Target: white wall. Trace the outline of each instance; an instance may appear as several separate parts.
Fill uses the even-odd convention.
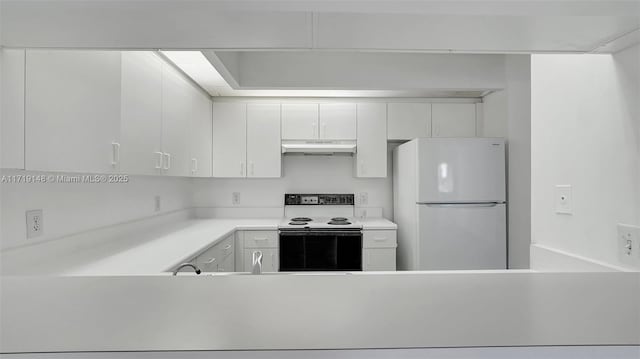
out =
[[[532,237],[533,243],[613,265],[620,264],[617,257],[616,223],[640,223],[640,141],[638,108],[640,68],[640,45],[614,55],[533,55],[532,60]],[[555,214],[555,185],[573,185],[573,215]]]
[[[283,207],[284,193],[353,193],[368,192],[368,207],[378,207],[383,208],[383,216],[391,220],[393,215],[391,163],[389,158],[388,178],[355,178],[353,164],[354,159],[350,156],[314,156],[284,155],[283,160],[283,177],[270,179],[225,179],[221,178],[199,179],[193,179],[193,202],[196,207],[233,207],[244,208],[267,207]],[[232,192],[241,192],[241,203],[237,207],[232,204]]]
[[[131,176],[129,182],[125,184],[57,183],[0,183],[0,249],[31,244],[87,230],[191,207],[190,179],[159,177]],[[34,209],[43,209],[43,236],[26,240],[26,224],[25,211]],[[48,173],[12,170],[0,170],[0,177],[15,175],[29,175],[52,174]],[[155,212],[155,203],[154,198],[157,194],[161,196],[161,211]]]
[[[505,77],[506,85],[504,90],[493,92],[483,98],[483,111],[482,122],[479,127],[479,134],[486,137],[507,137],[508,175],[508,240],[509,268],[516,269],[529,268],[529,251],[531,239],[531,222],[530,218],[531,196],[531,141],[530,88],[531,82],[530,55],[507,55],[505,59]]]

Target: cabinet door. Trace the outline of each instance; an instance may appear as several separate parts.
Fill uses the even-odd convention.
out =
[[[356,177],[387,177],[387,122],[386,103],[362,103],[357,105],[357,155]]]
[[[278,249],[253,248],[245,249],[244,265],[244,272],[252,272],[252,262],[253,252],[258,251],[262,252],[263,256],[262,261],[262,272],[277,272],[278,270],[279,264]]]
[[[299,140],[318,139],[318,104],[282,104],[282,140]]]
[[[431,105],[424,103],[388,103],[388,140],[409,140],[420,137],[430,137],[431,133]]]
[[[162,69],[162,152],[164,152],[163,171],[166,175],[175,176],[190,176],[190,169],[191,159],[189,155],[189,139],[190,117],[191,113],[190,108],[190,93],[193,89],[191,84],[179,73],[174,68],[167,64],[163,64]]]
[[[352,140],[356,139],[356,105],[354,104],[344,103],[346,104],[319,104],[319,139],[338,140]]]
[[[448,103],[446,104],[432,104],[432,123],[433,121],[432,134],[433,137],[476,137],[476,104],[464,104]]]
[[[26,170],[61,171],[103,173],[118,171],[118,148],[120,119],[121,67],[120,51],[110,51],[28,50],[26,54],[26,95],[25,99],[26,147]]]
[[[224,258],[218,266],[217,271],[220,272],[235,272],[234,254],[230,254],[225,257]]]
[[[220,265],[223,259],[221,255],[219,246],[217,245],[208,249],[196,258],[196,266],[203,272],[218,272],[219,265]]]
[[[247,107],[247,174],[248,177],[281,177],[281,141],[280,118],[280,104],[248,104]]]
[[[210,99],[196,90],[193,90],[191,98],[192,98],[190,136],[190,159],[191,157],[190,170],[191,176],[198,177],[210,177],[212,173],[212,104]]]
[[[364,248],[363,251],[363,271],[396,271],[396,252],[395,248]]]
[[[152,52],[132,51],[122,51],[121,56],[122,61],[121,88],[121,158],[120,171],[131,174],[158,175],[162,173],[162,60]]]
[[[24,169],[24,112],[25,104],[24,100],[25,82],[25,50],[21,49],[2,49],[0,51],[2,76],[0,104],[1,117],[0,126],[0,167],[5,168]]]
[[[246,177],[246,113],[247,105],[240,103],[213,103],[213,177]]]

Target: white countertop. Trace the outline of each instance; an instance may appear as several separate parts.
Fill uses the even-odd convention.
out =
[[[15,263],[26,262],[30,264],[19,270],[3,270],[3,273],[29,275],[58,275],[81,276],[104,275],[157,275],[170,270],[177,265],[187,261],[237,230],[276,230],[282,218],[260,219],[217,219],[191,219],[168,223],[157,226],[149,226],[142,223],[134,229],[108,236],[102,235],[105,239],[98,241],[92,241],[86,238],[65,244],[66,248],[56,255],[46,245],[36,245],[26,249],[26,254],[22,256],[20,250],[12,254],[11,261]],[[366,218],[360,219],[364,230],[397,229],[395,224],[383,218]]]

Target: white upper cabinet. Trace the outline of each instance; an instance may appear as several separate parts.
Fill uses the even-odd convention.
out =
[[[337,103],[333,104],[319,104],[319,139],[336,140],[352,140],[356,139],[356,104],[350,103]]]
[[[191,176],[198,177],[212,177],[212,102],[207,96],[194,89],[191,93],[192,102],[190,119],[191,121],[189,142],[190,146],[190,159],[191,157],[190,172]]]
[[[121,70],[120,52],[112,51],[28,50],[26,54],[26,89],[25,93],[26,151],[25,155],[26,169],[31,170],[106,173],[118,171],[119,153]]]
[[[420,137],[431,137],[431,105],[426,103],[388,103],[388,119],[388,130],[387,135],[389,140],[409,140]]]
[[[125,173],[133,174],[156,175],[162,175],[162,60],[152,52],[134,51],[125,51],[121,53],[122,61],[121,126],[121,157],[120,170]]]
[[[282,104],[282,140],[310,140],[318,138],[318,125],[319,113],[318,104]]]
[[[180,73],[168,64],[162,64],[162,139],[163,159],[162,163],[163,173],[172,176],[189,176],[191,173],[191,162],[189,140],[190,130],[190,91],[193,91],[192,86]]]
[[[465,103],[434,103],[432,106],[432,137],[476,137],[476,105]]]
[[[2,74],[1,78],[2,82],[1,87],[0,109],[1,113],[0,132],[0,167],[5,168],[24,169],[24,123],[25,57],[25,50],[19,49],[1,49],[0,55]]]
[[[247,177],[281,177],[281,140],[280,131],[281,108],[280,104],[247,104],[247,162],[248,166],[247,171]]]
[[[217,102],[213,104],[213,177],[246,177],[246,127],[247,105],[242,103],[231,103]]]
[[[387,177],[387,105],[384,103],[359,103],[357,106],[357,143],[356,166],[356,177]]]

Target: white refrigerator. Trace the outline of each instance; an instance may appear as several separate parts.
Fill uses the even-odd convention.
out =
[[[393,161],[394,218],[398,226],[397,265],[399,270],[448,270],[505,269],[507,265],[505,144],[503,138],[418,138],[394,148]]]

